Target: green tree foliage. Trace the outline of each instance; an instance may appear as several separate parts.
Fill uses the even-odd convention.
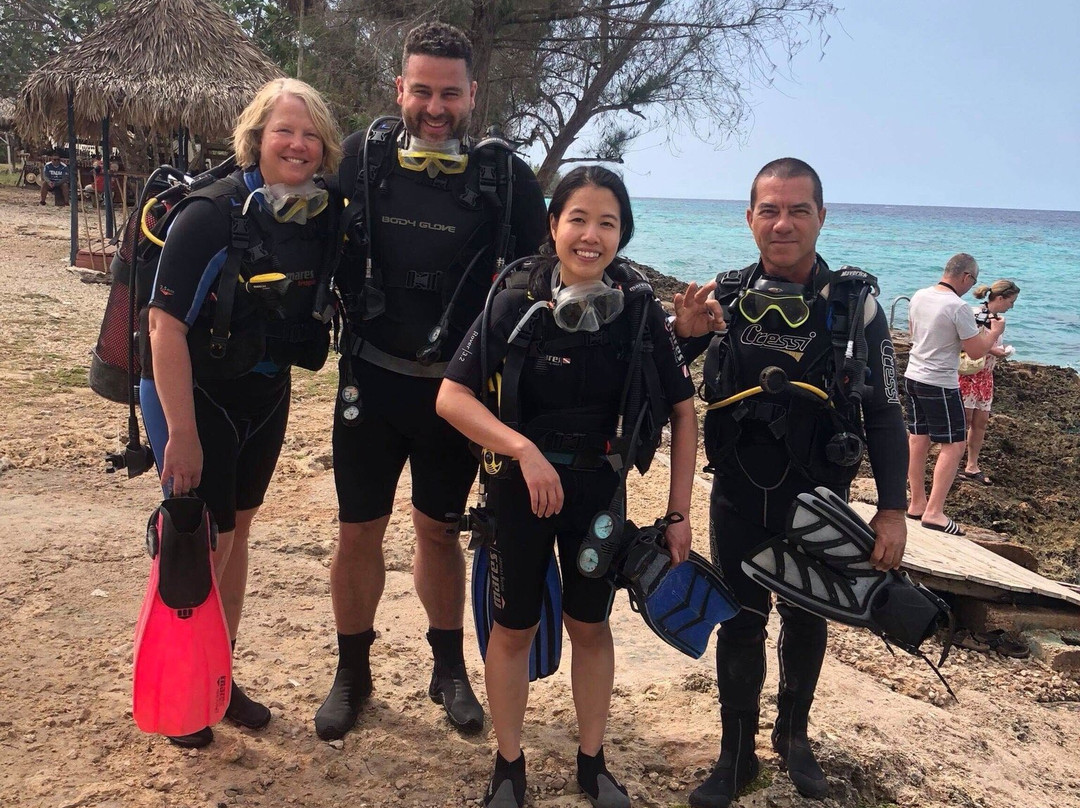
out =
[[[269,0],[217,0],[226,11],[235,17],[243,29],[257,46],[273,61],[291,74],[295,74],[297,52],[295,47],[296,27],[293,13],[285,4]]]
[[[474,71],[479,83],[473,134],[479,134],[487,123],[499,123],[509,135],[540,145],[545,155],[539,174],[547,184],[563,163],[587,160],[619,161],[634,139],[649,130],[688,131],[708,142],[719,143],[744,132],[750,120],[749,90],[770,85],[777,74],[786,71],[795,55],[815,40],[822,48],[829,38],[824,26],[838,9],[828,0],[429,0],[327,0],[321,9],[318,35],[309,29],[311,73],[302,76],[330,94],[340,110],[354,109],[353,125],[392,108],[392,77],[398,73],[402,38],[413,25],[436,18],[458,25],[469,34],[474,46]]]
[[[115,0],[5,0],[0,5],[0,97],[14,96],[27,77],[35,68],[55,55],[66,45],[77,41],[114,10],[116,4]]]
[[[557,0],[533,9],[516,7],[496,33],[495,50],[515,57],[507,63],[517,68],[505,78],[519,88],[514,105],[505,109],[507,128],[519,136],[542,144],[546,157],[537,175],[545,184],[563,163],[584,160],[620,161],[625,149],[643,132],[662,128],[670,135],[683,128],[708,142],[720,143],[742,132],[750,119],[749,89],[769,85],[780,68],[772,59],[790,60],[816,37],[823,47],[828,38],[823,25],[837,11],[829,0]],[[587,133],[593,133],[590,142],[580,142]],[[533,40],[539,26],[544,34]]]
[[[646,131],[689,132],[716,145],[743,133],[752,119],[748,91],[769,85],[807,45],[827,43],[826,22],[838,12],[831,0],[215,0],[234,16],[259,47],[289,74],[299,76],[324,92],[347,132],[361,127],[377,115],[396,111],[393,79],[400,71],[401,45],[406,32],[420,22],[437,19],[463,27],[474,43],[474,73],[479,83],[473,134],[480,134],[488,123],[499,123],[508,135],[539,146],[545,155],[538,174],[546,186],[563,164],[586,160],[618,161],[635,139]],[[32,69],[115,9],[116,0],[7,0],[0,8],[0,94],[12,95]]]

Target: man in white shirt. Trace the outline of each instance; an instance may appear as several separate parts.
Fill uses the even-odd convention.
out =
[[[988,328],[978,326],[970,307],[960,298],[976,284],[979,268],[972,255],[960,252],[948,261],[941,279],[935,285],[915,292],[910,302],[909,319],[912,344],[905,376],[905,401],[909,435],[909,456],[908,479],[910,490],[908,518],[919,519],[924,527],[954,535],[964,535],[964,531],[944,513],[944,504],[965,449],[966,425],[958,378],[959,355],[961,350],[974,360],[984,356],[993,345],[1004,327],[1004,320],[992,320]],[[941,444],[929,497],[925,485],[925,466],[931,442]]]

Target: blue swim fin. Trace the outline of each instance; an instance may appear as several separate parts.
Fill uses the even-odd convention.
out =
[[[530,654],[529,673],[531,681],[547,677],[557,672],[561,660],[562,638],[562,589],[556,557],[553,550],[547,569],[540,621]],[[480,545],[474,549],[472,572],[472,605],[478,643],[481,657],[486,658],[487,646],[494,620],[495,591],[492,585],[490,562],[490,548],[486,545]]]
[[[886,641],[916,655],[923,642],[950,621],[950,609],[939,597],[901,572],[876,570],[869,562],[876,538],[873,530],[843,499],[827,488],[819,487],[816,491],[799,494],[790,507],[786,532],[770,539],[752,550],[742,563],[743,570],[753,579],[790,603],[827,619],[872,630]]]
[[[735,616],[741,608],[736,598],[713,565],[692,550],[688,559],[675,567],[671,567],[671,556],[664,543],[664,534],[669,522],[659,519],[652,527],[640,530],[631,522],[627,521],[624,529],[625,543],[619,550],[606,576],[618,587],[626,588],[632,608],[660,638],[680,651],[696,659],[703,655],[715,626]]]

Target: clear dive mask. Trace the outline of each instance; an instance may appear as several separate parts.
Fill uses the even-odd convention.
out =
[[[435,143],[414,137],[408,137],[406,148],[404,144],[397,150],[399,166],[408,170],[420,172],[425,170],[432,179],[440,173],[450,175],[464,173],[468,163],[468,153],[461,153],[461,142],[456,139]]]
[[[327,190],[319,188],[311,179],[297,187],[284,184],[265,185],[253,191],[244,205],[245,214],[252,198],[258,195],[262,196],[264,208],[280,223],[293,223],[302,225],[323,211],[328,205],[329,195]]]
[[[770,311],[775,311],[789,327],[796,328],[802,325],[809,319],[810,309],[804,297],[804,288],[802,284],[784,282],[761,277],[749,288],[743,291],[738,302],[738,311],[751,323],[757,323]]]
[[[562,287],[559,266],[552,273],[552,291],[553,313],[556,324],[563,330],[570,333],[579,331],[596,332],[600,327],[613,321],[624,310],[624,296],[622,290],[611,286],[612,281],[605,272],[603,280],[582,282]]]

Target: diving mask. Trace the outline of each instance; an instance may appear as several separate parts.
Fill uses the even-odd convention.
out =
[[[810,313],[809,307],[803,295],[805,287],[801,284],[784,282],[761,277],[752,286],[744,291],[739,298],[738,311],[751,323],[757,323],[770,311],[775,311],[789,327],[796,328],[802,325],[809,319]]]
[[[459,140],[453,139],[439,143],[434,143],[413,137],[408,139],[408,147],[398,148],[398,159],[400,167],[413,171],[426,171],[432,179],[440,173],[450,175],[464,173],[468,163],[468,154],[461,153],[461,144]]]
[[[302,225],[323,211],[328,205],[329,195],[327,190],[319,188],[311,179],[299,186],[276,184],[262,187],[254,191],[249,197],[244,209],[245,214],[252,198],[257,195],[262,195],[264,202],[263,206],[278,222]]]
[[[567,333],[580,331],[595,332],[602,326],[615,320],[624,309],[624,295],[621,289],[612,287],[610,277],[605,273],[603,280],[581,282],[563,287],[561,283],[558,266],[552,276],[553,313],[556,324]]]

